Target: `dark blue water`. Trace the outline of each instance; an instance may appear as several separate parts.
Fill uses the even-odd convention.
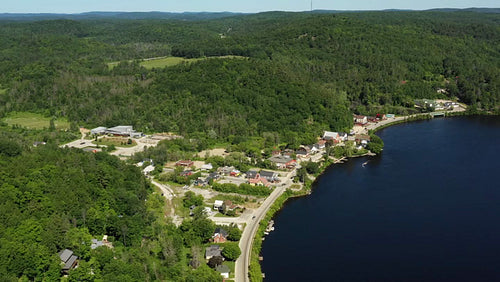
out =
[[[266,276],[265,281],[500,281],[500,117],[463,117],[457,118],[439,118],[432,120],[393,126],[378,133],[385,143],[384,153],[379,157],[351,159],[347,163],[331,167],[318,180],[311,195],[289,201],[281,212],[274,218],[276,229],[264,240],[262,270]],[[368,160],[366,167],[361,165]]]

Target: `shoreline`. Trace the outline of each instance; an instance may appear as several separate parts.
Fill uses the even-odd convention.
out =
[[[364,155],[348,157],[343,157],[330,163],[328,161],[323,165],[321,166],[320,170],[315,176],[314,180],[308,183],[308,188],[305,182],[301,192],[296,192],[286,189],[271,205],[266,212],[265,216],[260,221],[258,225],[259,227],[252,239],[248,269],[248,276],[244,275],[244,281],[263,281],[263,274],[261,270],[261,265],[259,259],[262,247],[262,240],[264,236],[264,231],[270,221],[278,211],[280,211],[288,200],[293,198],[306,196],[312,193],[312,186],[321,175],[330,167],[336,164],[345,162],[352,158],[367,156],[371,154],[366,154]],[[374,133],[378,131],[394,125],[417,121],[433,119],[432,113],[423,113],[409,116],[396,117],[392,119],[373,124],[371,128],[366,127],[367,131]],[[444,117],[475,115],[473,113],[469,113],[465,110],[460,111],[455,111],[444,114]]]

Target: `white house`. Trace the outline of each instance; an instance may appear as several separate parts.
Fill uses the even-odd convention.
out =
[[[214,210],[219,210],[220,207],[221,209],[223,205],[223,201],[221,200],[215,200],[214,205]]]
[[[213,169],[213,165],[210,163],[206,164],[204,164],[201,166],[201,170],[208,171]]]
[[[367,123],[368,123],[368,119],[367,116],[359,115],[354,115],[354,121],[356,124],[360,124],[363,125]]]
[[[338,140],[339,136],[338,132],[333,132],[325,131],[323,136],[322,139],[327,140]]]

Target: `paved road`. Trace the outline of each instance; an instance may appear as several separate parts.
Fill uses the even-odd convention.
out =
[[[240,282],[249,281],[248,274],[248,270],[250,262],[251,251],[254,238],[259,226],[259,223],[263,218],[271,206],[275,201],[293,182],[289,179],[296,174],[294,170],[287,175],[287,179],[284,183],[287,185],[276,187],[274,191],[267,198],[259,208],[253,213],[253,217],[246,221],[247,225],[242,234],[239,244],[241,251],[240,257],[236,260],[235,271],[235,281]]]

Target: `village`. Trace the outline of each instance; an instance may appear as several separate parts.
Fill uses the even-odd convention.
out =
[[[403,120],[407,117],[397,117],[392,114],[382,114],[371,117],[359,115],[353,115],[354,127],[350,132],[338,132],[324,131],[315,144],[300,145],[296,150],[286,148],[273,150],[266,160],[271,164],[271,168],[252,167],[244,172],[232,165],[220,165],[207,161],[206,156],[228,157],[229,153],[223,148],[216,148],[199,153],[195,159],[184,159],[164,164],[158,168],[153,159],[144,159],[136,164],[158,189],[156,193],[164,197],[169,208],[165,216],[178,226],[182,224],[183,220],[201,212],[216,224],[211,241],[205,248],[205,258],[208,264],[217,263],[215,269],[226,279],[242,281],[248,268],[251,244],[259,223],[273,202],[287,189],[294,191],[303,191],[305,182],[303,172],[309,181],[314,180],[316,174],[304,169],[311,163],[322,164],[326,162],[333,163],[343,161],[345,156],[336,156],[332,153],[335,148],[350,148],[351,156],[359,156],[372,154],[368,149],[371,139],[370,132],[378,127]],[[74,147],[90,152],[106,151],[125,160],[148,147],[155,146],[163,140],[170,140],[184,137],[168,133],[148,135],[135,131],[132,126],[117,126],[110,128],[100,127],[89,130],[81,129],[82,138],[63,146]],[[225,257],[221,254],[225,247],[225,243],[231,241],[238,243],[242,254],[236,261],[225,261]],[[273,222],[266,227],[265,235],[274,230]],[[453,110],[461,110],[453,104],[447,105]],[[234,236],[235,230],[239,230],[240,235]],[[110,146],[114,150],[107,150]]]

